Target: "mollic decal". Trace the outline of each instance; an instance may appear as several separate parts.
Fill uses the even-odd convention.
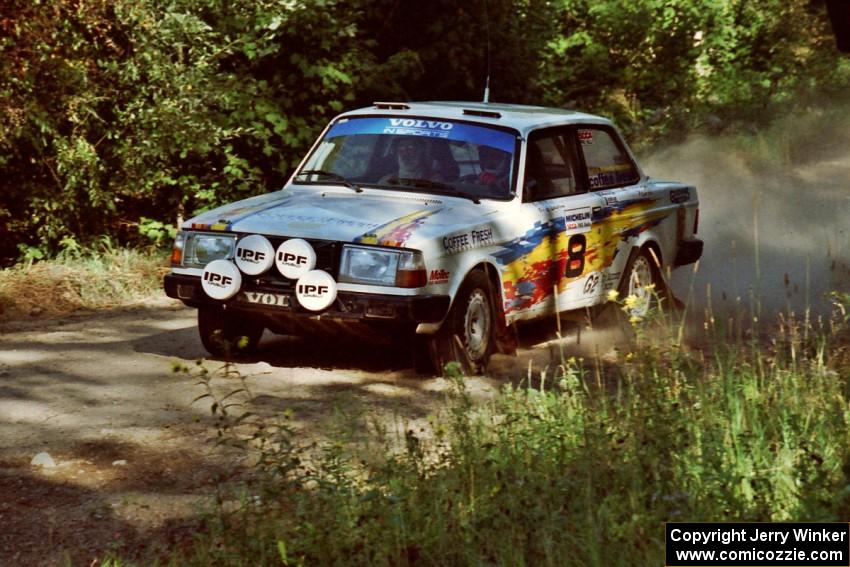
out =
[[[430,272],[429,283],[434,284],[448,284],[450,277],[450,272],[444,269],[439,269],[437,270],[433,270]]]

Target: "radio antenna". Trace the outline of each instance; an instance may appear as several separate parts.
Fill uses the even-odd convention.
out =
[[[483,103],[489,103],[490,79],[491,60],[490,37],[489,15],[488,10],[488,1],[484,0],[485,14],[486,49],[486,76],[484,93],[483,98]]]

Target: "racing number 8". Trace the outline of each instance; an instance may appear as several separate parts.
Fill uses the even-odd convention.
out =
[[[584,234],[576,234],[570,237],[567,247],[567,259],[566,264],[565,277],[578,277],[583,273],[585,264],[586,238]]]

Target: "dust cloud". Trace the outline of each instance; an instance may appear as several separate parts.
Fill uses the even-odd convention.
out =
[[[698,236],[705,242],[705,250],[695,275],[690,265],[674,272],[671,282],[677,296],[684,300],[692,288],[691,305],[703,310],[710,300],[713,311],[720,314],[741,310],[771,318],[771,313],[792,311],[800,316],[809,308],[813,314],[829,314],[831,305],[826,296],[831,290],[850,291],[850,104],[787,119],[765,131],[734,137],[693,138],[682,144],[644,157],[641,163],[650,177],[684,182],[697,186],[701,204]]]

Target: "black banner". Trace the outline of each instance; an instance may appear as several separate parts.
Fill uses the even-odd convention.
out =
[[[762,567],[785,566],[816,567],[850,567],[850,524],[846,523],[666,523],[666,567],[732,566],[739,567],[757,566]]]

